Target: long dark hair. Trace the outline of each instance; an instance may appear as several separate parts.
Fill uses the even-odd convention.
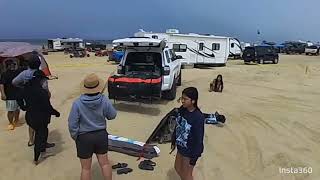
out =
[[[186,95],[188,97],[192,100],[196,102],[193,104],[196,109],[200,110],[198,106],[198,92],[197,88],[193,87],[189,87],[185,88],[182,92],[182,94]]]
[[[214,91],[221,91],[222,93],[223,88],[224,88],[222,75],[220,74],[219,74],[216,79],[214,86]],[[220,87],[218,87],[219,81],[220,83]],[[221,78],[220,79],[220,80],[217,79]]]

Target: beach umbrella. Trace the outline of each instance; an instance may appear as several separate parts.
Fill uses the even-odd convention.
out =
[[[20,42],[0,42],[0,59],[3,59],[11,57],[15,57],[29,53],[36,52],[37,52],[39,59],[41,63],[40,68],[45,74],[47,76],[51,76],[51,73],[48,65],[45,59],[41,53],[41,47],[39,46],[31,45],[30,43]]]

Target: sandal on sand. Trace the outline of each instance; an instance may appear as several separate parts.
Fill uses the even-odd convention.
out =
[[[143,162],[151,166],[156,166],[156,163],[150,160],[144,160]]]
[[[141,161],[138,167],[140,168],[138,169],[144,170],[153,171],[154,169],[154,167],[153,166],[149,164],[144,161]]]
[[[125,168],[129,165],[125,163],[119,163],[117,164],[112,166],[112,169]]]
[[[127,174],[133,171],[131,168],[124,168],[117,170],[117,173],[118,175],[123,174]]]

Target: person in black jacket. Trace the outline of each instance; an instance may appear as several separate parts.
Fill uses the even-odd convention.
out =
[[[176,128],[173,134],[173,142],[172,147],[173,151],[177,146],[177,153],[174,166],[177,173],[180,176],[181,180],[193,180],[193,170],[199,157],[201,157],[204,147],[203,143],[204,131],[204,124],[205,118],[203,114],[198,107],[198,90],[194,87],[189,87],[183,90],[181,99],[182,105],[178,111]]]
[[[46,80],[46,76],[44,74],[41,70],[38,70],[33,73],[33,78],[28,82],[18,100],[18,103],[22,110],[26,111],[26,120],[27,124],[35,130],[35,135],[34,158],[34,163],[37,165],[41,153],[44,153],[46,150],[46,144],[48,136],[48,125],[50,122],[50,116],[55,115],[56,117],[60,117],[60,113],[51,106],[50,99],[48,92],[43,88],[42,83]]]

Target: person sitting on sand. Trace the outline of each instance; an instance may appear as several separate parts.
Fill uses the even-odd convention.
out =
[[[91,180],[91,172],[92,156],[95,152],[105,180],[112,180],[112,174],[111,165],[108,159],[108,134],[106,130],[106,119],[111,120],[116,117],[117,113],[109,99],[104,95],[102,93],[105,88],[106,83],[95,74],[89,74],[82,82],[80,86],[82,95],[74,101],[68,120],[69,133],[76,144],[78,158],[80,158],[81,168],[82,166],[81,175],[81,180]]]
[[[224,87],[222,75],[220,74],[219,74],[216,79],[215,79],[210,83],[210,87],[209,92],[215,91],[213,92],[222,92]]]
[[[25,86],[21,95],[18,99],[18,103],[22,110],[26,111],[26,121],[29,126],[35,131],[35,135],[34,158],[34,162],[37,166],[40,155],[45,155],[46,149],[50,147],[47,146],[48,132],[48,125],[50,122],[50,116],[55,115],[56,117],[60,117],[60,113],[51,106],[49,94],[46,89],[42,87],[43,80],[47,78],[41,70],[38,70],[33,73],[33,77]]]

